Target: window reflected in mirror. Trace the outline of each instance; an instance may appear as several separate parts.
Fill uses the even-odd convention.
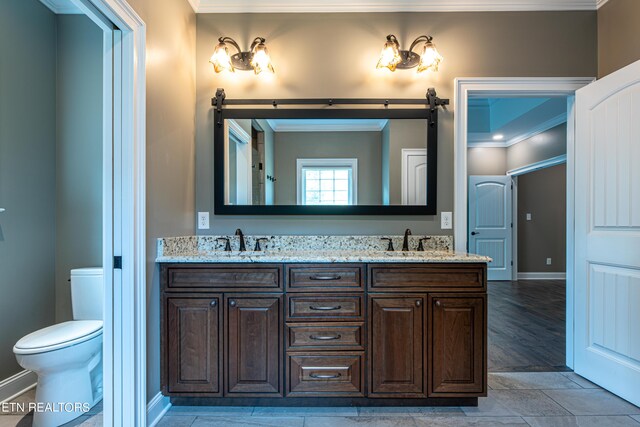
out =
[[[332,205],[336,206],[361,205],[373,206],[398,205],[425,205],[427,201],[427,140],[428,122],[424,119],[224,119],[224,126],[224,188],[226,205]]]

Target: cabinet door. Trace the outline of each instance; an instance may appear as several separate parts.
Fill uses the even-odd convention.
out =
[[[424,328],[425,322],[424,311],[425,295],[405,296],[389,296],[369,296],[369,307],[370,324],[369,333],[369,359],[370,397],[425,397],[424,384],[425,348]]]
[[[165,359],[167,366],[167,392],[172,393],[189,392],[216,393],[220,392],[219,374],[220,370],[220,313],[221,295],[192,298],[166,297],[166,338],[167,342]]]
[[[486,338],[484,333],[486,320],[486,300],[484,296],[452,295],[444,296],[430,295],[429,301],[432,311],[430,326],[431,331],[430,378],[429,396],[449,396],[471,394],[479,395],[485,392],[485,373]]]
[[[281,296],[231,295],[225,295],[227,337],[226,342],[226,396],[237,395],[282,396],[282,350],[283,346],[282,335],[282,309]]]

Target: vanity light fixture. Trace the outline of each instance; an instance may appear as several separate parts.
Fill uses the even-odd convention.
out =
[[[266,71],[271,73],[275,73],[267,48],[265,44],[266,39],[261,37],[256,37],[253,41],[248,51],[242,51],[237,42],[231,38],[225,36],[219,38],[213,54],[209,62],[213,65],[215,72],[219,73],[226,70],[234,73],[236,69],[243,70],[252,70],[257,74]],[[238,51],[234,55],[230,54],[228,45],[232,46]]]
[[[417,72],[421,72],[429,70],[434,71],[438,71],[438,67],[443,58],[438,52],[431,36],[426,35],[422,35],[415,39],[408,50],[401,50],[400,45],[395,35],[389,34],[381,53],[377,64],[377,68],[387,68],[392,71],[399,69],[408,69],[417,67]],[[421,54],[414,53],[413,49],[423,43]]]

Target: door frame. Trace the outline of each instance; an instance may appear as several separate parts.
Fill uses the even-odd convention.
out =
[[[146,229],[145,191],[146,125],[146,84],[145,69],[146,27],[144,22],[125,0],[71,0],[75,5],[103,30],[103,262],[105,286],[105,300],[103,338],[104,401],[103,425],[147,425],[146,367]],[[114,256],[122,256],[122,268],[114,268]]]
[[[574,160],[575,138],[575,91],[593,82],[596,77],[469,77],[455,78],[454,89],[454,246],[456,251],[467,252],[467,184],[467,155],[468,139],[467,135],[468,117],[468,100],[470,95],[495,96],[509,96],[518,97],[535,95],[540,96],[567,96],[567,102],[567,261],[567,265],[573,265],[574,253],[574,221],[572,215],[574,204]],[[566,365],[572,369],[574,365],[574,292],[573,273],[567,268],[566,289]]]

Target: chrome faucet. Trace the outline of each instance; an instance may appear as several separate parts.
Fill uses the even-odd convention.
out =
[[[235,232],[235,236],[239,236],[240,245],[239,247],[239,251],[246,251],[245,241],[243,233],[239,227]]]
[[[404,236],[402,251],[408,251],[409,249],[409,237],[412,233],[410,229],[407,228],[405,231]]]

